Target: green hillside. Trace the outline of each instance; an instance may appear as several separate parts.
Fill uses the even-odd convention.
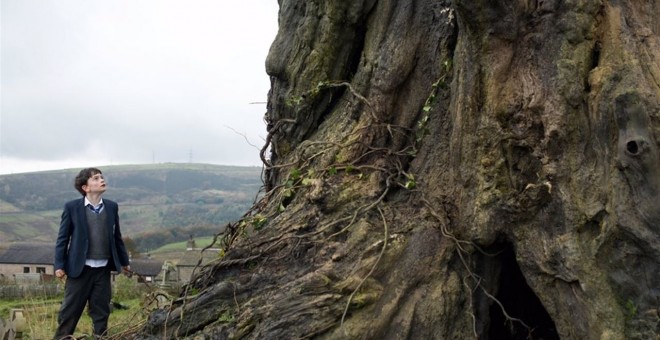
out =
[[[192,235],[196,237],[208,236],[221,231],[226,223],[237,219],[252,205],[262,184],[260,167],[223,166],[203,164],[182,164],[169,163],[161,164],[109,166],[101,168],[108,184],[108,189],[104,197],[120,203],[120,218],[123,235],[132,239],[142,252],[173,242],[185,241]],[[27,241],[55,241],[61,210],[65,202],[80,196],[73,187],[73,180],[79,169],[60,170],[4,175],[0,175],[0,242]]]

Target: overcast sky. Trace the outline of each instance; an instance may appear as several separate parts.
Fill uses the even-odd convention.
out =
[[[266,135],[263,119],[266,105],[251,102],[266,102],[269,82],[265,69],[265,59],[277,30],[277,0],[1,0],[0,111],[0,174],[106,165],[187,162],[233,165],[260,165],[258,151]]]

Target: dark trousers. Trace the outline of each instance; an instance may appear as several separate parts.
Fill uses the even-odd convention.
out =
[[[111,290],[111,272],[108,267],[96,268],[85,266],[80,276],[76,278],[67,278],[65,286],[65,295],[58,316],[58,327],[55,334],[55,339],[61,339],[73,334],[87,303],[89,303],[89,314],[92,320],[95,335],[105,335],[110,312]]]

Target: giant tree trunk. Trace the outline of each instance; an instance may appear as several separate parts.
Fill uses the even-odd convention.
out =
[[[484,0],[353,0],[349,1],[281,0],[279,17],[280,29],[266,62],[272,85],[266,117],[269,124],[266,195],[240,222],[229,226],[225,257],[199,273],[171,310],[153,313],[141,337],[265,339],[321,338],[380,339],[554,339],[654,339],[659,335],[660,281],[660,165],[658,147],[660,133],[660,2],[653,0],[488,1]]]

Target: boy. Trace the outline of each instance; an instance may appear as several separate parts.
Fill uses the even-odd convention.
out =
[[[58,326],[54,339],[71,338],[87,303],[89,303],[89,314],[92,319],[95,339],[105,335],[110,311],[111,291],[111,271],[130,271],[128,254],[120,230],[117,203],[100,197],[106,190],[106,184],[101,171],[95,168],[87,168],[80,171],[74,181],[74,186],[83,197],[66,203],[61,218],[61,222],[55,247],[55,260],[54,267],[56,277],[61,278],[67,277],[64,299],[58,315]]]

